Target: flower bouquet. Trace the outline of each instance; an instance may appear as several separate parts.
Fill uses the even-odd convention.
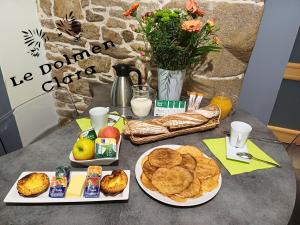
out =
[[[201,20],[205,13],[198,5],[195,0],[186,0],[185,9],[170,9],[166,8],[158,9],[152,12],[148,12],[138,18],[137,14],[137,10],[140,4],[135,2],[128,11],[123,13],[124,16],[131,16],[136,18],[139,24],[135,31],[143,34],[146,42],[146,48],[142,54],[151,58],[151,60],[158,68],[158,94],[160,100],[179,100],[181,93],[184,78],[187,68],[197,64],[202,56],[212,51],[217,51],[220,49],[219,44],[219,39],[215,34],[217,29],[212,19],[205,22]]]

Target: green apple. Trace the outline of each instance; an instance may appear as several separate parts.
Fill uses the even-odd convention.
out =
[[[92,140],[88,139],[79,139],[74,145],[72,150],[73,156],[76,160],[84,160],[93,159],[94,157],[94,143]]]

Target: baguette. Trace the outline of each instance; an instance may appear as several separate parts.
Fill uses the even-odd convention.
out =
[[[188,114],[184,113],[182,114],[177,114],[166,116],[161,118],[162,125],[172,130],[180,129],[189,127],[198,126],[207,122],[208,120],[207,118],[201,115],[197,114]]]
[[[177,114],[169,115],[158,118],[143,121],[135,120],[128,121],[124,129],[125,135],[130,135],[139,137],[159,135],[166,134],[177,131],[178,130],[182,130],[195,127],[200,126],[207,123],[212,119],[218,117],[220,113],[218,106],[210,105],[193,111]]]
[[[212,117],[217,117],[219,114],[219,110],[218,106],[214,105],[208,105],[208,106],[200,108],[200,109],[192,111],[193,112],[188,112],[185,114],[199,114],[209,119],[214,118]]]
[[[126,127],[124,131],[125,134],[129,134],[139,136],[146,136],[153,135],[164,134],[169,133],[169,131],[166,127],[152,124],[145,121],[146,122],[135,120],[130,120],[132,121],[128,121]]]

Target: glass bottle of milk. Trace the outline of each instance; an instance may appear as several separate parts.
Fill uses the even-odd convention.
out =
[[[131,100],[131,108],[134,114],[135,115],[139,117],[146,117],[149,113],[151,110],[152,105],[152,101],[150,98],[149,86],[143,85],[133,85],[132,88],[133,92],[133,96]]]

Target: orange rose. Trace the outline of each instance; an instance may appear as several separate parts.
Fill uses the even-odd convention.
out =
[[[136,3],[132,4],[130,8],[122,14],[125,16],[132,16],[138,8],[140,5],[140,3]]]
[[[187,11],[194,13],[195,13],[198,8],[198,5],[196,1],[194,0],[187,0],[186,3],[186,7]]]
[[[184,30],[190,32],[196,32],[200,31],[201,23],[199,20],[190,20],[188,21],[184,21],[181,27]]]

